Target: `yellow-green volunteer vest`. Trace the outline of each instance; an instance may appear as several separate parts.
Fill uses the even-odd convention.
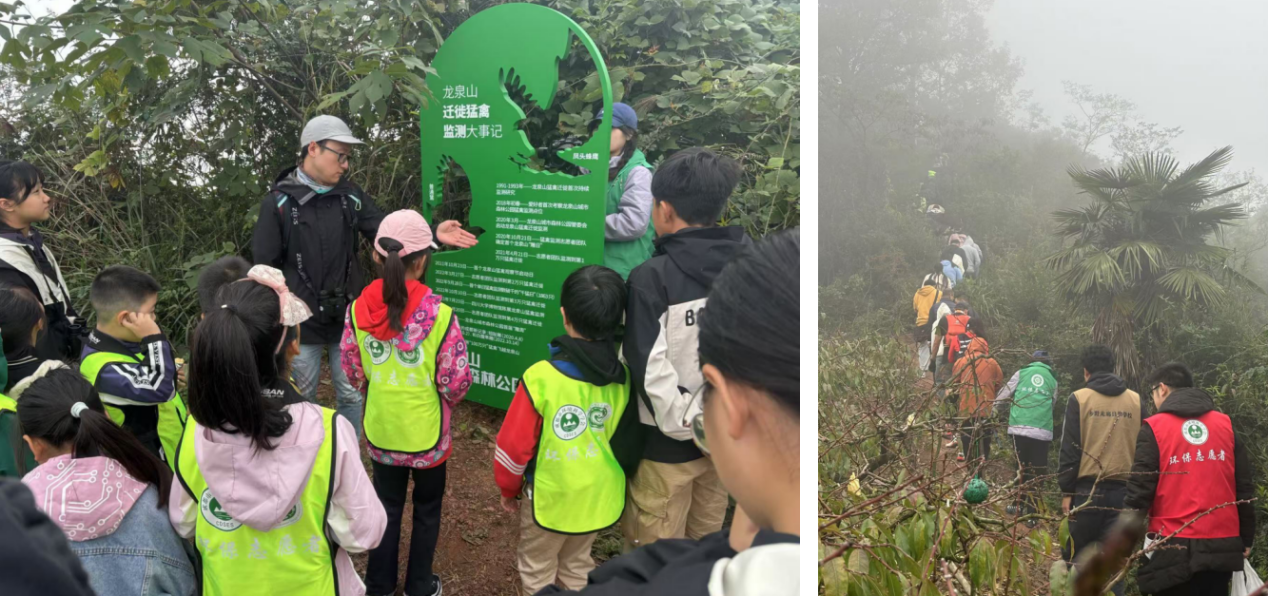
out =
[[[221,508],[220,503],[210,491],[197,463],[195,436],[202,427],[192,421],[187,426],[177,459],[177,478],[189,495],[198,502],[194,541],[203,561],[203,596],[233,596],[249,594],[285,594],[295,596],[333,596],[338,592],[334,557],[337,547],[329,543],[326,532],[327,511],[333,487],[336,435],[333,410],[321,408],[324,439],[313,464],[311,474],[297,503],[278,526],[268,531],[260,531],[235,520]]]
[[[533,478],[533,512],[536,523],[545,529],[564,534],[586,534],[611,526],[619,520],[625,505],[625,476],[610,447],[610,440],[628,402],[629,376],[627,370],[625,383],[600,386],[566,376],[546,360],[532,365],[524,374],[523,382],[534,407],[543,419]]]
[[[157,410],[157,431],[163,451],[169,465],[175,471],[176,467],[174,455],[180,443],[188,416],[186,407],[180,394],[174,391],[173,397],[165,403],[154,406]],[[140,355],[133,357],[112,352],[98,351],[83,359],[80,365],[80,371],[89,382],[95,385],[101,370],[108,364],[118,362],[138,363]],[[126,414],[120,409],[103,401],[104,408],[108,416],[117,424],[123,426]]]
[[[13,399],[3,394],[0,394],[0,411],[7,411],[16,413],[16,401]]]
[[[365,406],[364,431],[368,442],[378,449],[402,453],[421,453],[434,449],[439,441],[442,422],[442,408],[435,384],[436,357],[451,320],[452,310],[445,304],[440,305],[435,323],[427,337],[410,352],[401,351],[390,342],[381,341],[356,326],[356,301],[351,306],[352,321],[360,351],[362,366],[369,383]]]

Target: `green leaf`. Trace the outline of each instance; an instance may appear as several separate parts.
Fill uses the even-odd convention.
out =
[[[139,65],[143,63],[145,59],[145,53],[140,46],[140,38],[136,35],[129,35],[118,40],[112,47],[120,49],[130,60]]]
[[[767,163],[765,168],[775,170],[782,168],[784,164],[784,158],[780,157],[771,158]]]
[[[825,596],[832,595],[844,594],[847,586],[848,574],[845,565],[845,559],[839,557],[820,566],[820,578],[823,583]],[[834,549],[830,549],[821,542],[819,546],[819,560],[826,558]]]
[[[986,539],[979,539],[970,552],[969,563],[969,574],[971,583],[975,590],[992,590],[994,583],[995,551]]]

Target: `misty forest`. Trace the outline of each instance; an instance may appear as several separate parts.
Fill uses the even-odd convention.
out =
[[[1143,527],[1121,520],[1096,552],[1084,553],[1076,574],[1061,559],[1071,537],[1056,476],[1067,399],[1085,383],[1080,354],[1091,343],[1111,347],[1118,375],[1147,402],[1149,372],[1165,362],[1182,361],[1232,424],[1256,470],[1268,470],[1268,256],[1268,188],[1233,146],[1212,147],[1198,158],[1180,158],[1173,149],[1185,122],[1151,122],[1132,99],[1078,80],[1063,81],[1070,116],[1053,117],[1020,84],[1027,64],[990,36],[987,1],[851,0],[821,4],[820,130],[821,136],[819,299],[819,552],[821,595],[937,594],[1101,594],[1121,580],[1126,594],[1139,594],[1135,570],[1147,556]],[[1023,482],[1004,415],[975,421],[975,431],[995,437],[989,457],[960,459],[950,428],[963,420],[916,360],[913,298],[957,232],[971,238],[981,255],[975,274],[954,285],[956,299],[967,300],[1005,380],[1032,361],[1036,350],[1049,353],[1056,390],[1046,474]],[[1268,533],[1261,471],[1254,501],[1260,542]],[[1250,550],[1249,562],[1262,573],[1268,569],[1268,549]],[[1015,507],[1027,489],[1039,496],[1033,510]]]

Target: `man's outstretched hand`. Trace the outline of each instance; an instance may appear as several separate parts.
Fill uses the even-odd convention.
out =
[[[460,248],[469,248],[475,246],[478,242],[477,237],[469,232],[463,229],[460,223],[456,220],[448,220],[441,223],[437,228],[437,238],[443,244]]]

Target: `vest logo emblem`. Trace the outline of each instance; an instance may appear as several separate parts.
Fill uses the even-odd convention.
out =
[[[1187,442],[1194,445],[1203,445],[1209,438],[1209,432],[1205,424],[1198,420],[1188,420],[1183,423],[1182,428],[1182,435]]]
[[[423,361],[423,352],[421,343],[412,350],[406,351],[396,349],[396,358],[401,365],[410,368],[416,368]]]
[[[373,336],[367,335],[364,343],[364,347],[374,365],[381,365],[386,362],[391,355],[392,348],[387,344],[374,338]]]
[[[612,408],[609,404],[603,403],[597,403],[590,406],[588,413],[588,425],[597,430],[604,430],[606,420],[611,416]]]
[[[216,498],[210,493],[209,489],[204,489],[200,501],[200,510],[203,517],[206,522],[216,528],[223,531],[231,531],[235,530],[241,526],[241,522],[236,521],[226,512],[222,509],[220,504]]]
[[[558,410],[553,420],[553,429],[556,436],[563,440],[570,440],[578,436],[587,429],[587,413],[578,406],[569,404],[562,407]]]
[[[1030,380],[1031,384],[1035,387],[1040,387],[1044,386],[1044,380],[1041,374],[1034,374]]]
[[[295,524],[299,521],[302,510],[301,504],[298,501],[288,512],[281,522],[275,527],[283,527]]]

